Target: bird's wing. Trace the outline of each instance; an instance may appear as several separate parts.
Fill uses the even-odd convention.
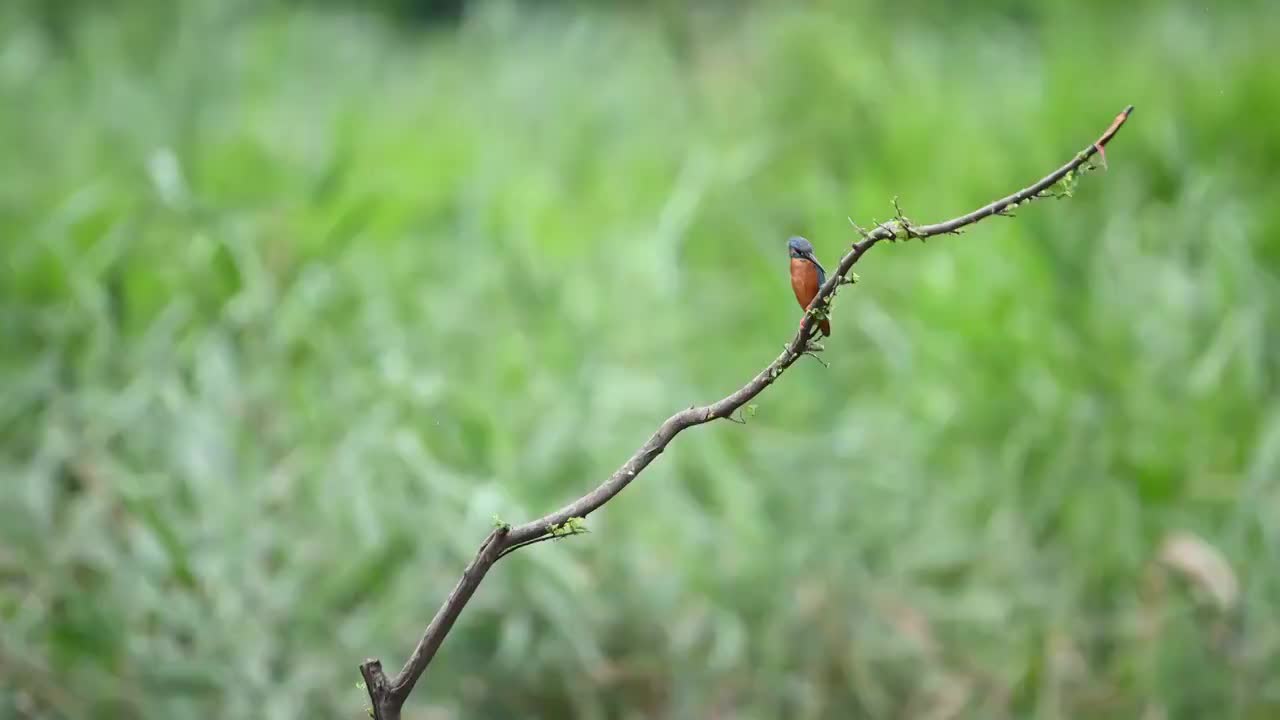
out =
[[[821,264],[818,261],[814,255],[810,254],[808,260],[816,266],[818,273],[818,280],[819,286],[825,284],[825,270]]]

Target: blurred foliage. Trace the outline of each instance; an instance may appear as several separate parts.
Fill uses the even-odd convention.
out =
[[[854,237],[845,219],[887,218],[895,195],[915,220],[946,219],[1035,179],[1093,138],[1127,102],[1137,114],[1072,201],[1042,202],[954,238],[876,248],[835,308],[826,369],[806,360],[763,396],[747,426],[724,423],[683,434],[636,484],[588,522],[592,533],[517,553],[491,573],[412,699],[407,717],[1273,718],[1280,714],[1280,387],[1279,64],[1280,4],[912,2],[609,5],[470,3],[456,26],[409,34],[355,4],[186,2],[83,4],[63,17],[22,1],[0,8],[0,229],[0,718],[360,718],[366,702],[355,667],[370,654],[397,666],[493,521],[534,518],[600,482],[671,412],[733,391],[776,354],[800,317],[786,282],[784,238],[804,233],[832,263]]]

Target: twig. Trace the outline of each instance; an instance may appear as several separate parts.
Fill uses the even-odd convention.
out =
[[[806,312],[793,339],[784,347],[782,353],[741,388],[711,405],[690,407],[669,417],[627,462],[598,487],[554,513],[513,528],[503,525],[491,532],[427,628],[404,667],[393,677],[387,678],[378,659],[370,659],[361,665],[375,720],[399,720],[401,708],[467,602],[493,564],[515,550],[554,536],[549,528],[561,527],[572,518],[585,518],[624,490],[683,430],[719,419],[733,419],[732,414],[771,385],[803,355],[809,354],[809,340],[817,320],[815,313]],[[820,307],[843,284],[851,269],[875,243],[896,238],[899,231],[908,237],[922,239],[944,234],[958,234],[963,228],[993,215],[1001,215],[1021,204],[1047,196],[1054,185],[1085,167],[1092,155],[1100,154],[1128,118],[1134,107],[1130,106],[1116,117],[1101,137],[1061,167],[1030,186],[959,217],[932,225],[914,226],[906,222],[895,199],[899,228],[895,229],[891,223],[879,223],[868,232],[849,219],[861,237],[845,255],[809,306]]]
[[[848,222],[861,237],[865,238],[870,234],[850,217],[847,217]]]
[[[806,350],[801,354],[812,358],[829,370],[830,364],[817,355],[814,351],[810,350]]]
[[[506,547],[498,554],[497,559],[500,559],[511,553],[528,546],[542,542],[560,539],[563,537],[549,534]]]

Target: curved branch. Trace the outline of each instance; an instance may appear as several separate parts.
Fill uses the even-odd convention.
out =
[[[1011,211],[1024,203],[1056,195],[1049,191],[1062,180],[1072,181],[1077,172],[1094,169],[1088,162],[1096,154],[1105,161],[1105,147],[1123,126],[1133,110],[1132,104],[1119,113],[1099,139],[1078,153],[1067,163],[1030,186],[959,217],[929,225],[913,225],[893,202],[898,216],[866,232],[859,229],[862,239],[853,244],[810,304],[796,334],[779,356],[741,388],[711,405],[690,407],[669,417],[626,463],[594,490],[551,514],[516,527],[502,526],[491,532],[451,593],[432,620],[407,662],[394,678],[386,678],[379,661],[372,658],[361,665],[375,720],[399,720],[401,707],[488,570],[501,557],[554,535],[554,529],[575,518],[584,518],[616,496],[640,474],[683,430],[719,419],[732,419],[732,414],[771,385],[802,356],[811,353],[813,328],[841,285],[848,284],[847,274],[870,248],[882,240],[923,239],[944,234],[959,234],[962,229],[993,215],[1011,216]]]

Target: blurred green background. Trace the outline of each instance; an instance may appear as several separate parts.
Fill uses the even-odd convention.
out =
[[[1085,146],[1130,102],[1137,112],[1072,200],[1046,201],[936,242],[877,246],[837,302],[824,367],[806,358],[763,396],[746,426],[722,422],[683,434],[640,480],[588,522],[593,534],[529,549],[497,565],[406,707],[406,718],[1280,718],[1280,130],[1280,3],[982,1],[471,3],[7,0],[0,20],[0,718],[361,718],[368,703],[355,668],[369,655],[397,668],[493,522],[537,517],[603,481],[671,412],[732,392],[776,355],[800,318],[786,278],[785,238],[805,234],[830,268],[855,237],[847,222],[889,218],[894,195],[917,221],[945,220],[1031,182]]]

